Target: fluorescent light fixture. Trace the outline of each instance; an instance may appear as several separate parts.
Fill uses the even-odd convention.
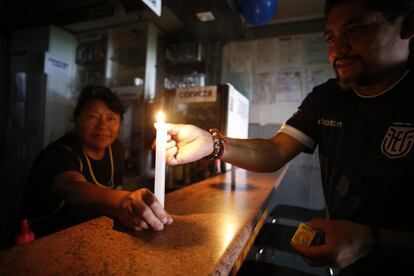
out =
[[[207,11],[205,12],[201,12],[196,14],[196,15],[199,19],[199,20],[203,22],[215,20],[215,18],[211,11]]]

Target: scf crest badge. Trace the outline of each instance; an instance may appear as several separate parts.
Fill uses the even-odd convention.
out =
[[[394,123],[388,129],[382,142],[381,149],[382,153],[388,157],[392,159],[404,157],[406,155],[410,152],[413,146],[414,142],[414,124]]]

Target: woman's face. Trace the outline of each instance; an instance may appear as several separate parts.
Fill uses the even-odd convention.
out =
[[[76,123],[76,128],[78,136],[81,140],[82,146],[88,150],[96,151],[100,151],[104,150],[115,141],[119,134],[121,122],[121,115],[113,111],[101,100],[95,100],[86,105],[80,113]]]

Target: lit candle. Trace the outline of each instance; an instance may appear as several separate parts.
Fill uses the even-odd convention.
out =
[[[166,157],[166,151],[167,129],[163,112],[159,111],[157,115],[156,132],[156,149],[155,172],[155,177],[154,192],[159,201],[164,208],[165,186],[165,179]]]

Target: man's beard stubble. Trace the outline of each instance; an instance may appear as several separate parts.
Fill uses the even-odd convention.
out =
[[[341,79],[336,69],[334,68],[335,73],[337,77],[337,82],[339,86],[342,90],[354,90],[360,87],[368,86],[372,84],[374,80],[371,80],[366,72],[362,72],[358,75],[353,77],[347,78],[343,78]]]
[[[337,82],[340,88],[345,91],[348,90],[352,90],[356,89],[359,85],[358,86],[359,81],[354,78],[344,79],[340,80],[338,76]]]

